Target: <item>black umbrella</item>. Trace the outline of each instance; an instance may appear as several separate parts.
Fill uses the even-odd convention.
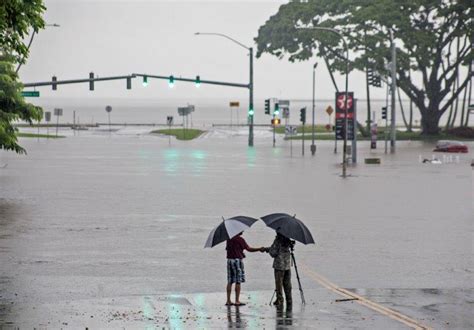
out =
[[[238,234],[251,227],[258,220],[250,217],[242,216],[236,216],[228,219],[224,219],[217,227],[213,229],[209,235],[204,247],[212,247],[222,242],[232,238]]]
[[[274,213],[261,217],[267,226],[273,229],[277,232],[288,238],[293,239],[300,242],[304,244],[315,244],[314,240],[311,233],[302,221],[293,216],[283,213]]]
[[[308,228],[304,225],[302,221],[298,219],[296,219],[296,215],[292,216],[284,213],[274,213],[261,217],[267,226],[273,229],[278,233],[290,239],[296,240],[304,244],[315,244],[314,240]],[[291,250],[291,256],[294,265],[298,283],[301,297],[302,303],[305,304],[305,300],[303,290],[301,284],[292,245]]]

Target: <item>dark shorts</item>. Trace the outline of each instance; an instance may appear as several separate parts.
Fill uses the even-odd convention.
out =
[[[227,278],[228,284],[236,283],[237,284],[244,283],[245,281],[245,277],[244,264],[242,260],[243,259],[227,259]]]

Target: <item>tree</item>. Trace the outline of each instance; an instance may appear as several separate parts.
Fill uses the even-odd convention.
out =
[[[0,149],[11,150],[21,154],[26,152],[17,142],[16,131],[18,130],[12,125],[16,120],[23,120],[32,123],[33,120],[39,120],[43,117],[41,108],[25,102],[24,98],[20,95],[23,88],[21,83],[17,81],[17,74],[15,73],[13,56],[9,55],[0,55]]]
[[[341,41],[337,35],[326,31],[302,29],[299,27],[325,27],[337,29],[343,33],[351,50],[350,70],[364,70],[367,64],[385,76],[389,75],[387,64],[391,60],[390,47],[390,31],[393,32],[397,53],[397,83],[404,93],[410,98],[420,111],[423,134],[437,134],[439,130],[439,120],[469,83],[472,75],[470,69],[458,84],[454,84],[462,67],[470,63],[473,59],[472,44],[472,8],[470,0],[348,0],[344,1],[322,0],[309,0],[305,2],[293,1],[280,7],[278,13],[273,16],[261,27],[255,40],[258,46],[257,57],[267,52],[280,58],[288,54],[290,61],[310,59],[314,54],[325,57],[331,68],[345,74],[345,58]],[[422,83],[416,84],[417,73]]]
[[[45,9],[42,0],[9,0],[0,2],[0,149],[11,150],[21,154],[26,152],[17,142],[16,134],[17,130],[13,125],[14,121],[21,120],[31,123],[34,120],[40,120],[42,117],[42,108],[26,103],[21,94],[23,87],[19,81],[14,69],[15,63],[24,63],[28,55],[28,47],[24,44],[23,40],[31,28],[36,32],[45,26],[41,15]]]
[[[42,15],[46,8],[43,3],[43,0],[2,0],[0,3],[0,47],[3,52],[10,53],[15,57],[15,61],[23,64],[28,56],[28,48],[23,41],[29,33],[31,29],[36,33],[41,29],[43,29],[45,24]]]

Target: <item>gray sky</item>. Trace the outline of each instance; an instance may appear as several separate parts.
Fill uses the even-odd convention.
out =
[[[247,45],[253,45],[253,38],[257,36],[258,29],[286,1],[248,1],[244,0],[236,1],[222,0],[218,1],[108,0],[45,0],[47,11],[45,17],[47,22],[60,24],[60,28],[48,27],[35,37],[29,60],[20,72],[21,79],[25,82],[50,80],[53,74],[60,79],[87,78],[90,71],[100,76],[119,75],[135,72],[190,77],[200,75],[201,79],[218,80],[248,83],[248,58],[245,50],[225,39],[211,36],[194,36],[195,31],[225,33]],[[141,80],[134,80],[132,91],[125,90],[125,81],[95,83],[95,92],[89,92],[87,84],[60,86],[55,93],[48,87],[40,88],[42,96],[68,97],[179,98],[185,96],[195,98],[215,97],[245,99],[248,94],[247,90],[203,85],[198,89],[192,84],[178,83],[171,90],[163,80],[150,80],[147,88],[142,87]],[[313,62],[292,63],[264,54],[260,59],[255,59],[255,98],[260,99],[271,97],[290,98],[312,98],[312,66]],[[334,98],[334,89],[322,59],[315,59],[320,63],[316,73],[317,99],[330,99]],[[350,76],[350,90],[354,90],[358,98],[365,98],[365,80],[361,72]],[[372,96],[384,98],[384,89],[373,89]],[[344,81],[342,76],[336,76],[341,89]]]

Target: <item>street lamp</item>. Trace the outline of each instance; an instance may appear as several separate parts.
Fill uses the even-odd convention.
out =
[[[318,63],[316,62],[313,66],[313,81],[312,100],[312,142],[311,149],[310,149],[313,156],[314,156],[316,151],[315,138],[315,71],[317,67]]]
[[[331,28],[323,27],[299,27],[298,29],[318,30],[327,31],[337,34],[342,40],[345,48],[346,54],[346,70],[345,89],[344,112],[344,134],[343,153],[343,157],[342,170],[343,168],[342,177],[344,178],[346,177],[347,165],[347,156],[346,158],[347,150],[347,139],[348,113],[347,109],[348,97],[348,84],[349,62],[349,57],[348,46],[345,39],[343,35],[339,30]]]
[[[230,37],[224,34],[218,33],[206,33],[196,32],[195,35],[210,35],[222,37],[227,39],[248,50],[249,52],[249,86],[248,84],[249,92],[249,104],[248,115],[250,120],[249,127],[249,135],[248,146],[252,146],[254,145],[253,141],[254,139],[253,135],[254,113],[253,90],[253,48],[249,47]]]
[[[34,37],[37,31],[33,30],[30,40],[27,47],[27,51],[29,51],[30,48],[33,41]],[[55,23],[53,24],[45,24],[45,27],[60,27],[60,25]],[[20,61],[17,68],[15,72],[18,73],[20,68],[21,68],[24,57],[23,57],[22,61]]]

